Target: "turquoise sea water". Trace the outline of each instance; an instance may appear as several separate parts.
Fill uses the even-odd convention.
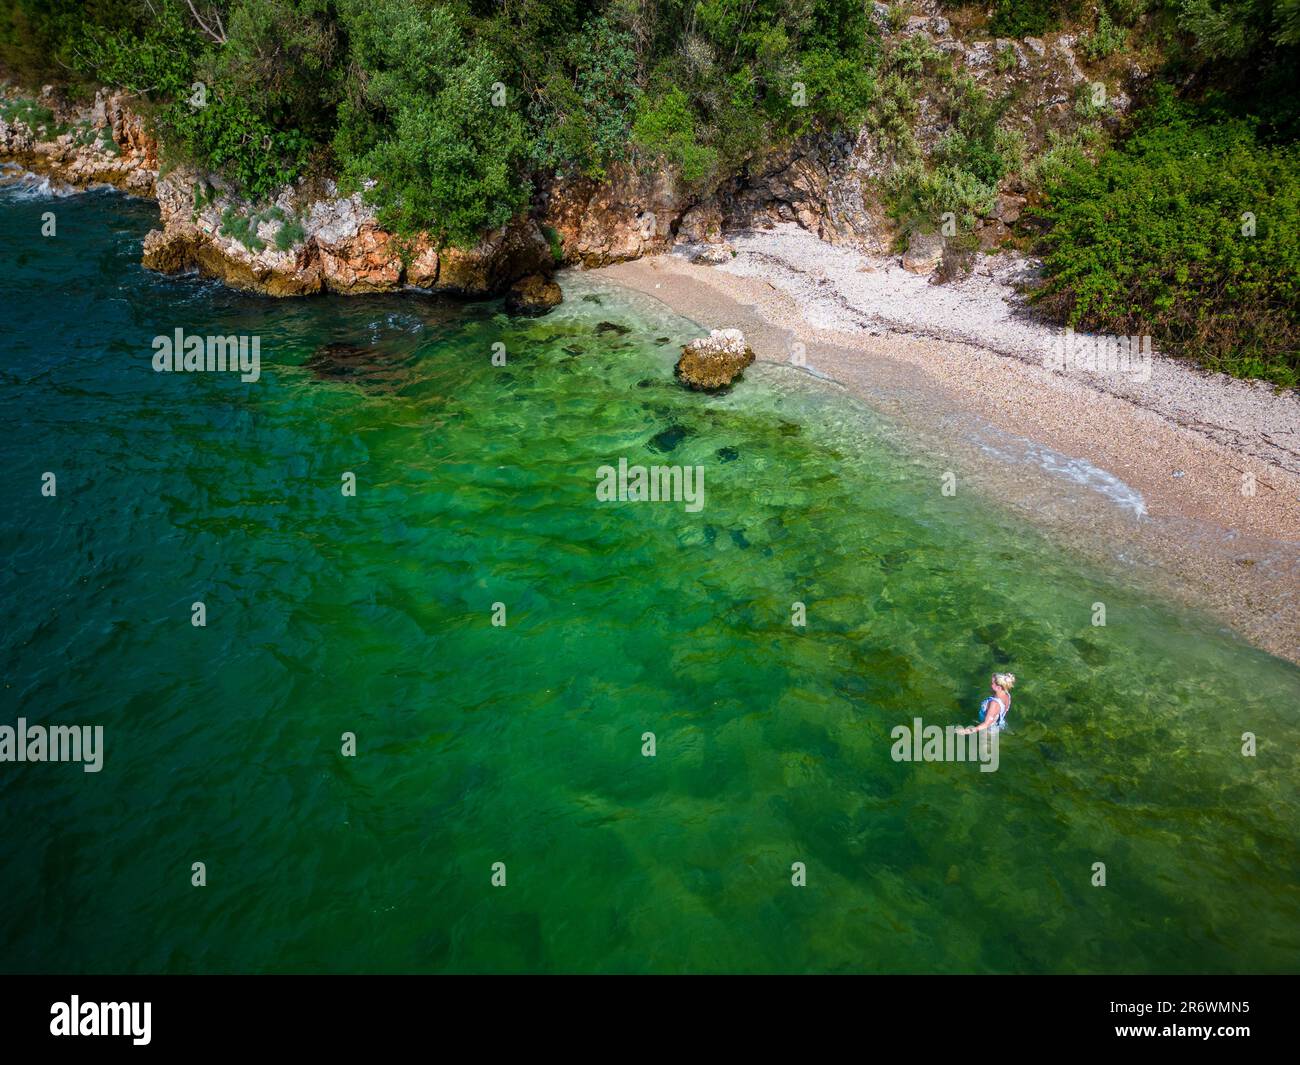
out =
[[[868,409],[792,371],[758,366],[726,397],[694,396],[673,383],[676,348],[697,326],[582,280],[559,312],[534,322],[417,295],[273,302],[141,270],[138,248],[155,210],[108,193],[61,199],[0,196],[3,470],[2,724],[103,724],[105,767],[0,763],[0,969],[7,971],[904,972],[1295,971],[1300,968],[1299,672],[1125,580],[1098,572],[967,493],[943,497],[937,467]],[[1021,677],[997,772],[890,758],[894,725],[969,723],[994,667]],[[151,339],[175,330],[261,335],[262,379],[153,373]],[[620,460],[703,466],[705,506],[596,502],[596,469]],[[315,355],[331,342],[372,347],[368,359]],[[57,212],[58,237],[39,236],[45,210]],[[190,886],[194,861],[206,862],[207,887]],[[207,627],[190,625],[193,601],[206,603]],[[43,472],[57,473],[57,497],[41,496]],[[1242,732],[1258,736],[1258,756],[1242,757]],[[357,757],[340,755],[342,733],[356,733]],[[791,625],[793,602],[807,604],[807,627]],[[357,474],[356,498],[341,495],[343,472]],[[805,863],[807,887],[791,885],[793,862]]]

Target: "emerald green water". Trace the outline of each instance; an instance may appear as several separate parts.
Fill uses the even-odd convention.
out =
[[[1013,972],[1296,971],[1300,941],[1297,755],[1300,673],[1118,576],[1103,575],[965,492],[944,498],[934,464],[867,409],[793,371],[758,366],[726,397],[689,395],[671,379],[676,347],[696,326],[581,280],[561,310],[537,322],[415,296],[272,302],[141,270],[138,245],[155,212],[107,193],[58,200],[0,197],[3,262],[3,698],[0,721],[104,725],[105,767],[0,763],[0,969],[8,971],[799,971]],[[908,722],[968,723],[994,667],[1021,677],[998,769],[892,761],[890,729]],[[153,373],[150,340],[179,326],[189,333],[260,333],[263,379]],[[596,468],[619,459],[704,466],[706,506],[596,502]],[[365,365],[320,365],[312,353],[334,341],[375,347]],[[58,214],[58,237],[39,237],[42,211]],[[42,472],[57,472],[58,496],[41,496]],[[191,887],[192,862],[206,862],[207,887]],[[807,603],[807,627],[791,625],[792,602]],[[1258,756],[1242,757],[1242,732],[1257,734]],[[806,863],[807,887],[791,886],[791,863]],[[193,601],[206,603],[207,627],[190,625]],[[340,755],[342,733],[356,733],[357,757]],[[342,472],[356,472],[356,498],[341,495]],[[506,863],[507,886],[491,886],[492,863]],[[1093,862],[1106,863],[1107,886],[1093,887]],[[655,733],[657,756],[642,756],[642,733]],[[1106,603],[1107,625],[1090,624],[1095,601]]]

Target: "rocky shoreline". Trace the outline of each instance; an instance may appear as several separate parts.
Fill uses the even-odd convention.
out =
[[[197,272],[240,290],[280,297],[325,293],[366,294],[411,288],[476,297],[499,295],[523,279],[535,276],[544,283],[557,266],[552,247],[535,219],[523,218],[485,236],[477,246],[468,249],[440,246],[422,238],[404,243],[380,226],[360,195],[342,196],[330,181],[314,191],[299,186],[283,189],[272,201],[251,205],[218,176],[160,164],[160,147],[125,95],[100,93],[89,106],[64,107],[47,86],[37,101],[54,116],[53,129],[34,130],[22,121],[0,121],[0,159],[76,191],[108,186],[158,202],[161,227],[148,233],[143,245],[142,265],[164,273]]]
[[[132,97],[102,89],[90,105],[67,103],[48,85],[35,94],[0,88],[0,104],[24,99],[52,118],[46,127],[0,117],[0,159],[77,189],[106,185],[158,201],[161,227],[145,239],[142,264],[161,273],[198,272],[235,288],[280,297],[335,293],[357,295],[409,289],[474,297],[496,297],[517,289],[511,305],[525,313],[545,313],[555,294],[546,284],[559,266],[600,267],[695,244],[702,260],[721,264],[731,257],[727,234],[793,223],[825,243],[878,255],[899,250],[904,268],[920,275],[948,277],[947,241],[928,229],[902,233],[885,208],[885,180],[899,162],[898,153],[869,128],[841,134],[813,133],[774,148],[717,187],[692,189],[668,166],[644,170],[627,163],[611,164],[603,178],[541,178],[529,211],[465,249],[422,237],[402,241],[382,227],[360,193],[344,196],[331,180],[304,180],[263,201],[250,202],[219,176],[167,163]],[[917,39],[993,94],[1013,94],[1018,102],[1006,121],[1028,149],[1038,148],[1076,125],[1075,100],[1089,79],[1075,56],[1076,39],[1066,33],[1014,41],[962,41],[948,19],[928,3],[903,25],[895,25],[883,4],[870,11],[883,38]],[[1007,176],[972,235],[984,251],[1011,242],[1029,190],[1015,174]],[[924,154],[935,149],[951,126],[934,100],[920,98],[915,145]],[[1106,121],[1116,120],[1130,106],[1128,93],[1110,95]],[[1123,77],[1139,83],[1145,74],[1134,66]]]
[[[421,237],[403,241],[382,227],[360,193],[343,196],[332,181],[286,187],[269,200],[251,204],[219,176],[160,162],[160,146],[125,94],[100,92],[90,105],[67,105],[48,85],[39,93],[25,95],[53,118],[34,129],[21,119],[0,120],[0,160],[74,191],[109,186],[157,202],[161,227],[146,235],[142,265],[164,273],[196,272],[240,290],[281,297],[334,293],[360,295],[410,289],[472,297],[510,296],[511,306],[521,313],[543,313],[558,301],[559,289],[549,280],[562,263],[599,266],[669,249],[687,208],[685,196],[667,171],[645,177],[629,167],[614,168],[605,182],[558,182],[540,193],[535,210],[488,234],[471,248],[458,248]],[[688,219],[688,234],[708,237],[704,220]],[[10,89],[6,99],[20,98]]]

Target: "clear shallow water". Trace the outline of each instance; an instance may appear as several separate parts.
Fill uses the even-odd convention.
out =
[[[3,465],[3,723],[104,724],[107,754],[99,775],[68,765],[0,764],[0,969],[26,971],[1296,971],[1300,940],[1297,753],[1300,671],[1081,563],[968,495],[941,496],[938,469],[865,409],[808,378],[761,366],[725,398],[693,396],[672,383],[676,344],[697,330],[652,306],[580,281],[561,311],[533,323],[417,296],[272,302],[144,272],[137,258],[153,209],[106,193],[56,201],[11,194],[0,202]],[[993,667],[1021,676],[999,769],[892,762],[890,728],[905,722],[967,723]],[[263,380],[152,373],[150,339],[174,330],[262,335]],[[706,506],[596,503],[596,467],[622,458],[704,466]],[[375,346],[380,356],[363,366],[312,362],[313,352],[333,341]],[[59,237],[39,238],[40,212],[57,210]],[[58,497],[39,495],[44,470],[58,472]],[[357,733],[358,757],[339,756],[342,732]],[[1244,730],[1259,736],[1258,758],[1240,756]],[[794,600],[808,604],[807,629],[789,624]],[[357,498],[340,495],[341,472],[358,474]],[[207,603],[207,628],[190,626],[193,600]],[[190,887],[190,863],[202,860],[209,886]],[[793,861],[807,863],[808,887],[790,886]],[[508,887],[490,887],[495,861],[507,863]],[[641,757],[643,732],[656,733],[658,757]],[[491,626],[492,603],[506,603],[508,625]],[[508,366],[491,366],[492,343],[506,344]],[[1108,886],[1090,886],[1096,861],[1106,862]],[[1095,601],[1106,602],[1107,626],[1090,625]]]

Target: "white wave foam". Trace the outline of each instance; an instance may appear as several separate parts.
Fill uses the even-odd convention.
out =
[[[1139,492],[1109,472],[1083,459],[1067,455],[1024,438],[1012,438],[1020,453],[984,442],[980,442],[981,449],[1006,461],[1031,462],[1049,473],[1063,477],[1104,496],[1123,509],[1129,511],[1139,518],[1147,516],[1146,502]]]
[[[73,195],[76,191],[72,186],[54,180],[47,176],[29,171],[14,163],[0,164],[0,192],[14,199],[38,199],[61,198]]]

